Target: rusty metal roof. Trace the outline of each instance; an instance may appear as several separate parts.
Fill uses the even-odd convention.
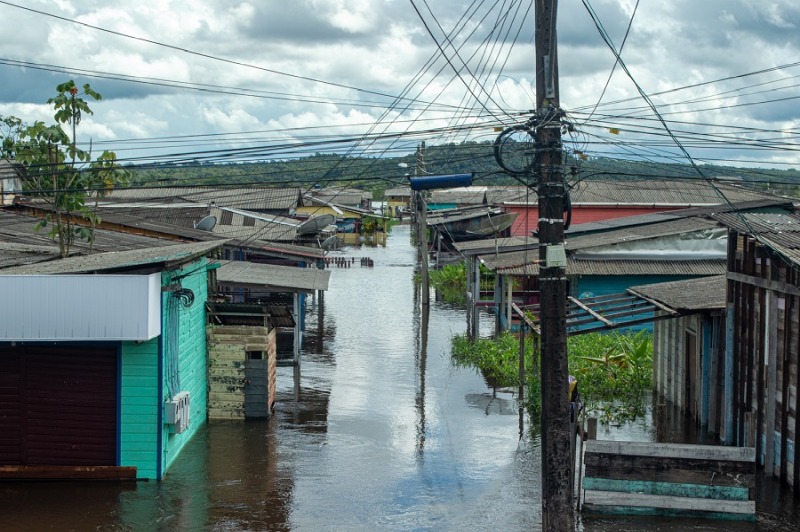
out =
[[[245,285],[273,288],[282,291],[300,291],[304,292],[318,290],[327,290],[331,272],[327,270],[320,270],[312,268],[304,268],[263,264],[241,261],[217,261],[221,265],[217,270],[217,279],[220,284]]]
[[[716,310],[726,308],[726,291],[727,283],[725,275],[716,275],[701,278],[636,286],[629,288],[627,292],[659,302],[681,313],[692,312],[702,310]]]

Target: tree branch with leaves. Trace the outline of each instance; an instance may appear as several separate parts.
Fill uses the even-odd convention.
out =
[[[123,186],[129,182],[130,172],[119,164],[115,152],[105,151],[93,161],[91,151],[80,148],[77,142],[77,127],[84,115],[93,114],[87,99],[98,101],[103,97],[86,83],[80,90],[72,80],[56,86],[57,95],[46,102],[54,107],[55,124],[49,125],[39,121],[27,127],[16,117],[1,118],[0,122],[7,128],[2,144],[3,154],[12,157],[27,169],[26,195],[46,204],[45,214],[36,225],[37,230],[49,228],[48,235],[58,242],[61,256],[66,257],[76,239],[86,240],[92,247],[95,229],[99,220],[96,214],[99,199],[115,187]],[[71,126],[71,137],[64,129],[65,124]]]

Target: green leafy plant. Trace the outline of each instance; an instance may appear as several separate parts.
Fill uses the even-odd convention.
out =
[[[47,125],[39,120],[28,127],[15,117],[7,117],[0,120],[4,130],[2,148],[4,156],[11,157],[24,166],[28,178],[26,182],[26,193],[47,205],[44,215],[36,225],[37,230],[49,228],[48,235],[58,242],[61,257],[67,256],[76,237],[92,243],[95,228],[98,221],[96,214],[97,200],[113,187],[129,182],[129,172],[118,164],[116,154],[106,150],[93,162],[91,151],[80,148],[76,141],[77,126],[85,115],[93,114],[86,99],[99,100],[103,97],[86,83],[80,90],[72,80],[56,86],[57,95],[47,101],[54,107],[55,124]],[[71,137],[61,126],[71,125]],[[94,209],[90,206],[94,198]]]
[[[567,340],[570,373],[578,379],[578,385],[588,414],[596,416],[604,423],[619,423],[641,417],[645,412],[648,394],[652,386],[652,337],[646,330],[638,333],[595,333],[571,337]],[[519,341],[516,336],[507,332],[493,339],[478,339],[474,341],[465,336],[454,337],[452,344],[452,360],[456,366],[477,368],[489,384],[495,386],[517,386],[519,379],[518,371]],[[526,407],[532,417],[538,417],[541,411],[541,389],[539,380],[538,355],[533,347],[534,342],[528,339],[526,343],[525,368],[527,391]]]

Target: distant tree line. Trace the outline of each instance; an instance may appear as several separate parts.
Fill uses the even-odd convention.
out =
[[[492,142],[468,142],[427,146],[425,153],[424,168],[418,169],[415,153],[392,157],[360,157],[319,153],[303,158],[246,163],[222,164],[197,161],[179,164],[169,163],[141,166],[130,166],[132,186],[150,186],[235,185],[294,186],[309,190],[314,187],[342,186],[370,191],[376,199],[382,198],[386,189],[409,184],[408,177],[419,171],[433,175],[472,173],[474,185],[516,185],[535,184],[535,176],[510,176],[503,173],[495,161]],[[660,163],[600,157],[590,158],[565,155],[564,170],[567,183],[573,183],[585,179],[681,178],[702,179],[697,171],[688,164]],[[726,166],[704,165],[700,167],[706,178],[724,178],[739,181],[742,185],[794,197],[800,197],[800,174],[796,169],[744,168]]]

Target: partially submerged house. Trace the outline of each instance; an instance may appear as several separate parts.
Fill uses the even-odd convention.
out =
[[[412,193],[411,188],[406,186],[407,187],[397,187],[386,189],[384,192],[384,198],[388,210],[385,214],[392,216],[398,213],[407,212],[411,207],[411,203]]]
[[[689,217],[642,225],[619,228],[601,233],[568,238],[566,242],[566,269],[569,295],[579,300],[596,298],[624,292],[630,286],[722,274],[725,268],[725,230],[716,222],[697,217]],[[512,301],[523,307],[538,304],[538,291],[539,251],[538,246],[508,253],[492,253],[477,257],[481,264],[495,272],[495,303],[498,329],[513,327]],[[515,295],[512,288],[522,283],[525,297]]]
[[[205,329],[205,306],[208,295],[208,258],[222,245],[222,241],[183,244],[73,257],[0,270],[0,292],[15,305],[0,306],[0,399],[0,466],[0,473],[16,478],[41,477],[79,477],[161,479],[187,443],[206,421],[208,392]]]
[[[726,337],[726,359],[732,385],[723,436],[725,441],[741,445],[751,439],[755,439],[758,460],[768,474],[778,476],[785,482],[800,488],[800,461],[797,456],[798,413],[798,359],[800,352],[800,217],[788,214],[730,214],[714,216],[730,230],[729,236]]]
[[[289,310],[282,315],[286,316],[279,326],[282,331],[288,326],[292,343],[291,351],[295,364],[299,364],[300,349],[303,341],[305,295],[311,293],[322,292],[328,289],[330,271],[312,268],[302,268],[238,261],[224,261],[219,263],[221,267],[216,272],[216,294],[225,301],[235,303],[266,305],[273,307],[280,307],[282,302]]]
[[[624,292],[631,286],[724,274],[727,254],[727,232],[714,213],[755,211],[785,213],[794,207],[790,199],[770,197],[746,202],[710,207],[700,207],[614,219],[576,225],[567,232],[565,243],[569,295],[578,299],[591,299]],[[522,249],[500,246],[470,262],[469,276],[474,277],[479,263],[496,273],[495,301],[499,329],[512,327],[511,302],[532,306],[538,303],[538,243],[533,242],[532,246]]]

